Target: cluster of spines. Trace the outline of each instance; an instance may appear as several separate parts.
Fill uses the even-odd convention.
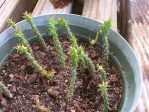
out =
[[[47,71],[41,66],[40,66],[33,56],[32,56],[30,52],[29,53],[27,47],[23,46],[25,45],[18,45],[16,48],[18,52],[22,53],[23,54],[27,57],[28,61],[31,62],[32,66],[41,73],[41,75],[45,77],[49,80],[51,81],[52,80],[54,75],[54,71]]]
[[[43,38],[42,37],[42,36],[39,31],[37,27],[35,26],[37,25],[34,25],[32,20],[31,17],[30,13],[26,12],[25,12],[23,17],[30,25],[34,33],[35,34],[38,41],[42,47],[43,47],[46,51],[48,47],[47,46]]]
[[[65,59],[62,47],[61,48],[61,44],[59,40],[58,35],[56,31],[57,31],[55,24],[56,24],[53,16],[52,18],[51,16],[48,26],[53,39],[55,49],[60,59],[61,64],[64,69],[65,65]]]
[[[1,82],[0,83],[0,92],[4,94],[6,96],[10,98],[12,98],[13,97],[8,88],[8,87]]]

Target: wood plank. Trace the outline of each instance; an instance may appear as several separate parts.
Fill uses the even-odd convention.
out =
[[[7,20],[10,16],[18,4],[20,0],[6,0],[0,9],[0,32],[2,30],[5,25],[5,24]]]
[[[23,19],[22,16],[23,16],[22,13],[26,12],[24,11],[32,12],[32,11],[34,8],[38,0],[32,0],[32,2],[29,1],[31,0],[19,0],[19,2],[17,2],[17,3],[13,10],[9,9],[12,11],[8,14],[10,15],[5,18],[6,20],[6,21],[4,21],[3,20],[3,24],[1,30],[2,31],[8,27],[7,22],[6,22],[8,20],[6,19],[11,18],[16,22],[17,22]],[[0,9],[0,13],[1,12],[5,14],[4,11],[5,13],[8,9],[3,8],[5,9]],[[5,4],[5,6],[10,7],[10,4],[12,4],[12,2],[8,4]],[[31,4],[28,4],[29,3]]]
[[[6,0],[0,0],[0,8],[1,8],[3,4],[4,4]]]
[[[52,4],[49,0],[39,0],[33,12],[32,11],[32,16],[43,15],[47,14],[60,13],[71,13],[72,5],[72,3],[68,3],[70,4],[62,8],[54,8]]]
[[[128,0],[127,2],[123,0],[122,0],[124,4],[120,4],[124,6],[123,7],[123,12],[125,9],[125,13],[123,13],[123,17],[129,16],[127,18],[123,18],[122,17],[122,22],[124,22],[124,24],[127,24],[127,28],[123,26],[122,27],[122,31],[121,29],[122,34],[128,34],[124,36],[126,36],[128,41],[134,50],[137,56],[141,66],[143,75],[143,84],[142,93],[138,103],[138,105],[135,111],[136,112],[149,112],[149,75],[149,38],[149,4],[148,0]],[[125,5],[129,6],[128,7],[128,10],[124,8],[126,8]],[[125,19],[124,21],[123,19]]]
[[[117,0],[84,0],[84,6],[82,15],[90,18],[101,22],[105,20],[110,19],[112,20],[112,25],[115,30],[117,30]]]

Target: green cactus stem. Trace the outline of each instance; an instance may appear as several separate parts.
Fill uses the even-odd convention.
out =
[[[84,51],[83,47],[81,46],[78,47],[78,52],[80,63],[81,67],[80,65],[81,69],[81,70],[85,68],[88,68],[90,74],[93,75],[95,71],[95,67],[92,61],[88,56],[88,55],[85,54]]]
[[[99,84],[99,86],[97,87],[99,87],[98,91],[102,93],[101,94],[103,99],[104,106],[103,104],[104,107],[103,110],[104,108],[104,112],[108,112],[109,100],[109,99],[107,95],[107,83],[103,82],[101,83],[103,84]]]
[[[58,24],[67,31],[68,35],[69,38],[68,38],[73,46],[78,47],[77,40],[76,38],[71,31],[68,25],[67,21],[62,18],[61,17],[58,21]]]
[[[97,42],[99,38],[99,32],[97,32],[96,35],[95,39],[91,39],[90,42],[91,46],[93,46],[96,42],[97,44]]]
[[[26,48],[27,46],[27,48],[32,55],[33,55],[32,50],[30,46],[30,45],[25,37],[25,36],[20,28],[17,28],[17,27],[14,21],[11,20],[13,19],[9,19],[8,22],[9,25],[12,26],[12,27],[14,30],[16,34],[15,35],[18,40],[20,40],[21,44],[23,44]]]
[[[101,65],[97,64],[97,72],[98,70],[101,75],[101,79],[104,81],[106,81],[107,75],[106,71],[104,69]]]
[[[26,58],[27,56],[28,61],[30,61],[33,67],[41,73],[41,75],[45,77],[50,81],[53,79],[55,71],[54,73],[54,70],[50,71],[46,71],[42,66],[40,66],[33,56],[32,56],[30,52],[29,54],[27,47],[26,47],[23,45],[19,45],[16,47],[17,51],[18,51],[23,54],[25,54]]]
[[[79,60],[77,50],[75,47],[70,47],[69,53],[71,57],[72,65],[72,70],[70,83],[67,94],[67,98],[69,101],[72,100],[73,94],[74,94],[76,79],[77,81],[77,74],[78,60]]]
[[[1,82],[0,83],[0,92],[4,94],[6,96],[10,98],[12,98],[13,97],[9,90],[8,91],[8,87]]]
[[[25,12],[23,17],[30,25],[32,29],[32,30],[36,36],[37,39],[40,44],[43,48],[43,49],[47,50],[47,46],[43,38],[42,37],[42,36],[39,31],[37,27],[35,26],[37,25],[34,25],[32,20],[31,17],[30,13],[26,12]]]
[[[64,69],[65,65],[65,59],[62,47],[61,48],[61,44],[59,40],[58,35],[56,31],[57,30],[55,24],[54,17],[51,17],[48,25],[49,29],[53,39],[55,49],[60,59],[61,64]]]
[[[67,31],[69,38],[70,41],[73,47],[74,46],[78,51],[78,49],[82,50],[78,52],[82,52],[80,56],[79,54],[80,59],[81,71],[83,71],[83,67],[84,69],[86,65],[86,69],[87,67],[88,69],[90,73],[90,74],[94,74],[95,68],[95,67],[92,61],[88,56],[89,55],[86,55],[83,48],[80,49],[77,43],[77,39],[76,38],[71,31],[68,25],[67,21],[62,18],[61,17],[58,21],[58,24]]]
[[[109,44],[108,39],[107,35],[108,37],[108,32],[111,26],[111,22],[109,19],[108,21],[104,21],[103,25],[101,26],[100,33],[102,34],[103,48],[103,57],[104,65],[107,65],[109,58]]]
[[[84,69],[85,71],[86,66],[84,58],[84,51],[82,46],[79,46],[77,50],[79,58],[80,66],[80,72],[83,73]]]

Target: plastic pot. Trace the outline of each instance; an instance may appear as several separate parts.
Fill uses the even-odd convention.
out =
[[[138,99],[140,95],[142,80],[142,76],[141,71],[138,60],[137,59],[132,49],[128,43],[116,32],[114,30],[110,29],[110,31],[108,39],[110,43],[110,51],[112,52],[113,56],[112,56],[114,60],[118,67],[123,66],[125,69],[121,71],[121,75],[123,82],[124,91],[123,92],[123,96],[119,110],[122,112],[131,112],[135,109],[137,102]],[[51,14],[53,15],[48,15],[40,16],[33,18],[34,23],[39,27],[40,32],[44,35],[48,35],[49,32],[47,26],[49,19],[50,16],[54,16],[56,20],[60,17],[62,17],[66,19],[71,27],[72,32],[85,41],[88,41],[89,36],[94,38],[96,33],[101,25],[101,23],[95,21],[87,18],[76,15],[60,14]],[[14,48],[18,42],[14,35],[14,30],[13,32],[12,28],[9,28],[0,34],[0,68],[4,62]],[[27,39],[31,41],[34,37],[34,36],[29,25],[26,21],[22,21],[18,23],[17,22],[17,26],[21,28],[25,34],[27,38]],[[65,33],[61,30],[63,29],[59,29],[59,34],[61,35],[65,35]],[[99,44],[100,46],[100,41]]]

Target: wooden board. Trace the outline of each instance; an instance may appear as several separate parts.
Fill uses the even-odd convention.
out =
[[[59,8],[55,9],[52,4],[49,0],[39,0],[33,12],[32,11],[32,16],[43,15],[47,14],[60,13],[71,13],[72,5],[72,3],[68,3],[70,4],[62,8]]]
[[[22,13],[24,13],[26,11],[31,12],[34,8],[34,7],[37,2],[37,0],[32,0],[32,2],[29,1],[31,0],[6,0],[2,2],[0,0],[0,2],[1,4],[2,3],[2,7],[0,9],[0,32],[1,32],[7,28],[8,27],[7,23],[7,19],[10,18],[11,18],[16,22],[17,22],[23,19],[22,17]]]
[[[7,0],[3,1],[1,5],[2,5],[0,8],[0,31],[3,29],[7,20],[10,16],[18,4],[19,2],[19,0]]]
[[[115,30],[117,30],[117,3],[116,1],[118,0],[84,0],[84,6],[82,15],[98,21],[103,22],[104,20],[111,19],[112,21],[112,25]]]
[[[127,30],[125,30],[126,28],[124,28],[122,27],[123,34],[127,34],[126,36],[128,41],[134,50],[138,58],[142,69],[143,77],[143,84],[142,93],[138,103],[138,105],[135,111],[138,112],[149,112],[149,1],[147,0],[128,0],[128,4],[126,4],[128,7],[127,13],[126,13],[125,12],[123,16],[127,16],[128,15],[128,20],[127,21],[128,25],[127,25]]]

